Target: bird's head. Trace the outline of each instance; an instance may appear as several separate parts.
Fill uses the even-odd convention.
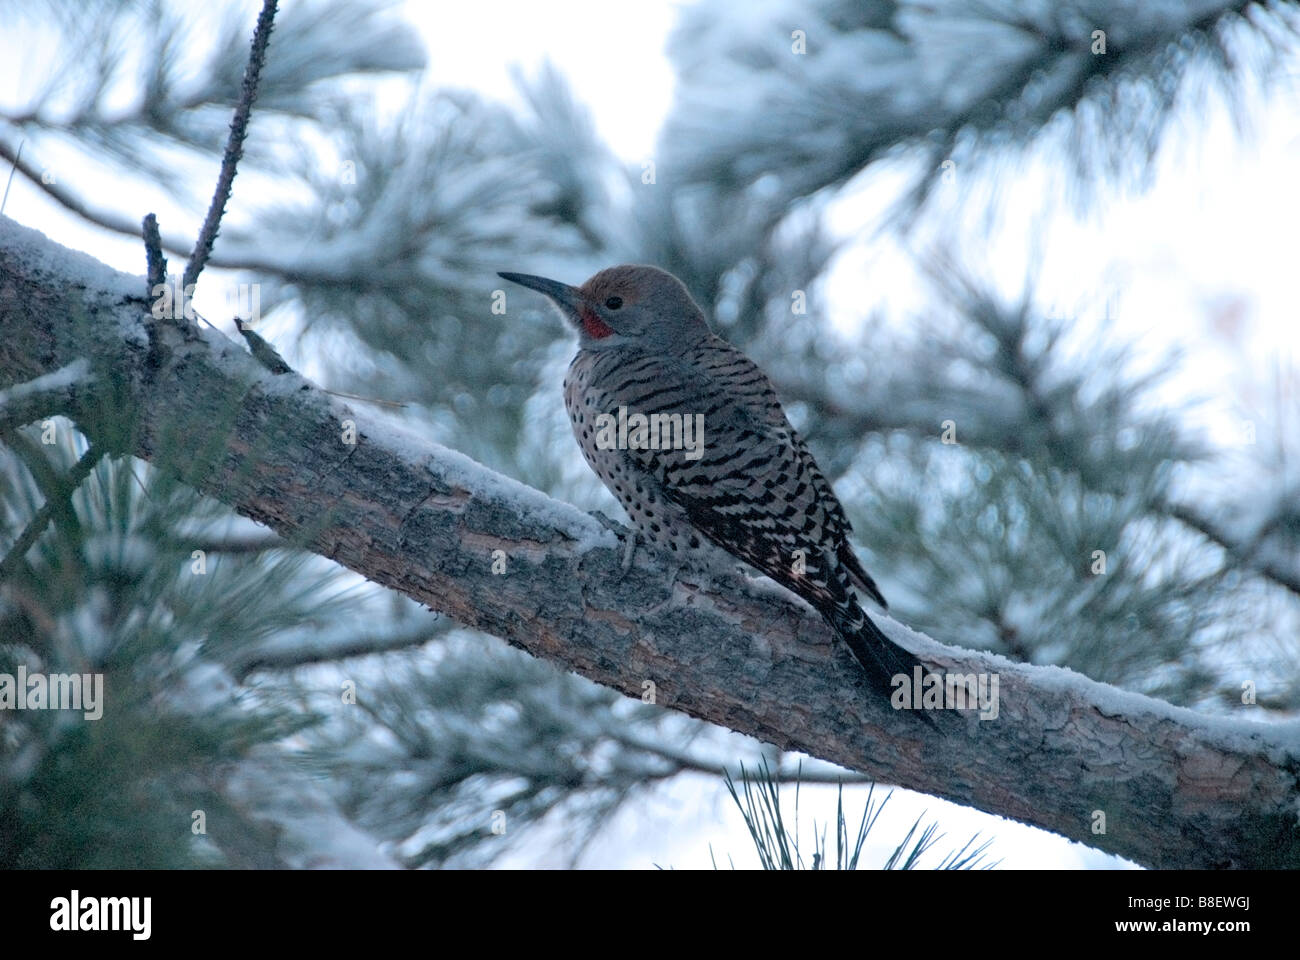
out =
[[[644,265],[621,265],[602,270],[577,287],[534,275],[503,272],[500,277],[544,294],[579,331],[581,346],[586,349],[606,349],[632,345],[670,352],[675,352],[709,335],[709,328],[703,312],[677,278],[656,267]]]

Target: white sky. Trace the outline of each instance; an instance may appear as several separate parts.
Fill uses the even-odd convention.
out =
[[[1240,142],[1223,107],[1210,102],[1183,129],[1161,163],[1154,189],[1131,200],[1104,193],[1082,221],[1061,213],[1051,167],[1040,164],[1008,189],[1005,224],[996,235],[954,234],[957,250],[979,250],[993,276],[1015,295],[1030,244],[1044,243],[1038,294],[1046,308],[1086,320],[1109,313],[1122,319],[1120,329],[1154,355],[1177,343],[1189,351],[1181,379],[1170,387],[1170,399],[1195,394],[1211,398],[1196,421],[1222,440],[1236,421],[1243,389],[1261,385],[1255,371],[1296,367],[1296,225],[1300,223],[1300,192],[1293,188],[1300,165],[1300,119],[1293,80],[1258,114],[1253,141]],[[545,58],[559,66],[607,142],[625,161],[638,165],[651,156],[659,126],[672,104],[673,74],[662,48],[680,5],[650,0],[630,4],[583,0],[553,0],[544,4],[482,0],[469,5],[410,1],[402,8],[429,48],[429,83],[471,88],[507,102],[518,102],[509,66],[519,63],[530,76]],[[719,779],[691,775],[626,808],[583,860],[585,866],[708,868],[710,843],[721,864],[731,855],[740,867],[756,864],[747,834]],[[1118,866],[1122,862],[1052,835],[901,790],[881,817],[868,863],[879,863],[923,809],[948,833],[935,850],[943,854],[976,832],[995,838],[990,855],[1009,867]],[[835,327],[850,334],[871,306],[886,305],[901,322],[925,302],[906,277],[912,269],[892,238],[852,248],[828,280]],[[144,272],[140,243],[86,226],[15,177],[5,214],[125,271]],[[79,181],[84,170],[73,163],[54,167],[64,182],[101,204],[124,210],[156,210],[175,232],[182,217],[143,183]],[[891,196],[888,172],[864,178],[831,218],[837,229],[856,235]],[[563,830],[544,831],[507,863],[561,866],[567,861]],[[835,812],[833,788],[805,788],[801,805],[805,825],[830,823]],[[865,790],[848,791],[849,811],[860,812]],[[1050,212],[1046,235],[1028,229]],[[0,84],[12,80],[13,64],[0,68]]]

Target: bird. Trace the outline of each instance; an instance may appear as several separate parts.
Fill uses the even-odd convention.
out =
[[[848,648],[872,684],[889,694],[899,673],[910,681],[928,673],[915,656],[889,639],[863,609],[856,590],[887,610],[886,599],[853,550],[850,519],[806,443],[790,422],[769,377],[740,350],[712,331],[704,312],[678,277],[652,265],[625,264],[602,269],[578,287],[529,273],[499,272],[501,278],[543,294],[578,332],[578,349],[564,378],[564,397],[573,432],[588,464],[624,508],[634,525],[623,564],[626,571],[638,536],[682,563],[715,568],[720,552],[763,573],[814,607]],[[659,433],[644,427],[646,421],[660,425]]]

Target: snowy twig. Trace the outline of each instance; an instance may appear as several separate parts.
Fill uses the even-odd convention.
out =
[[[75,409],[77,389],[86,385],[92,380],[89,361],[82,358],[73,361],[58,370],[12,387],[0,392],[0,427],[13,428],[56,414],[69,414]]]
[[[277,375],[294,372],[292,367],[285,361],[272,345],[257,333],[248,322],[236,317],[234,321],[237,330],[244,338],[253,356],[271,373]],[[364,396],[332,390],[324,390],[329,394],[347,399],[351,399],[395,409],[406,408],[406,403]]]
[[[261,71],[263,67],[277,6],[277,0],[265,0],[254,32],[248,64],[244,74],[240,98],[233,117],[215,192],[192,255],[183,274],[182,289],[189,289],[196,281],[208,259],[230,196],[248,125]]]

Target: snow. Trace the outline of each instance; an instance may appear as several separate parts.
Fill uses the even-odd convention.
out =
[[[45,392],[57,391],[89,379],[90,365],[88,359],[80,358],[53,372],[43,375],[25,383],[21,383],[0,392],[0,411],[10,404],[25,397]]]
[[[0,215],[0,246],[7,250],[19,263],[27,265],[35,274],[46,275],[57,280],[57,285],[61,287],[72,285],[125,297],[143,298],[146,293],[146,279],[143,275],[133,276],[112,269],[91,256],[59,245],[37,230],[23,226]],[[144,255],[142,242],[141,261],[143,265]]]
[[[959,657],[968,665],[981,664],[985,671],[1022,677],[1033,684],[1033,690],[1054,693],[1093,705],[1105,716],[1151,717],[1168,720],[1196,731],[1234,751],[1251,752],[1266,744],[1269,762],[1283,765],[1300,752],[1300,721],[1266,723],[1250,719],[1203,714],[1156,699],[1095,681],[1068,668],[1052,665],[1031,665],[1015,662],[995,654],[942,644],[886,616],[873,614],[873,618],[890,638],[924,657],[929,652]]]
[[[98,299],[104,302],[119,302],[127,298],[143,299],[147,293],[147,279],[142,275],[135,276],[115,270],[89,255],[60,245],[38,230],[26,227],[0,215],[0,248],[35,277],[48,276],[53,279],[55,288],[80,287],[98,294]],[[123,340],[139,346],[147,343],[147,335],[142,323],[128,319],[128,314],[121,311],[106,311],[104,316],[119,323]],[[143,241],[139,260],[144,261]]]
[[[594,517],[567,503],[553,499],[544,493],[488,468],[458,451],[439,445],[412,431],[396,418],[380,414],[383,419],[383,431],[368,432],[362,421],[357,419],[358,429],[367,435],[367,441],[384,445],[410,464],[421,465],[431,474],[449,486],[465,490],[473,497],[505,508],[515,515],[532,517],[535,522],[553,527],[577,544],[577,551],[581,554],[598,547],[614,548],[619,545],[618,537]],[[356,419],[356,415],[349,411],[345,416]],[[367,418],[366,423],[373,424],[373,418]]]

